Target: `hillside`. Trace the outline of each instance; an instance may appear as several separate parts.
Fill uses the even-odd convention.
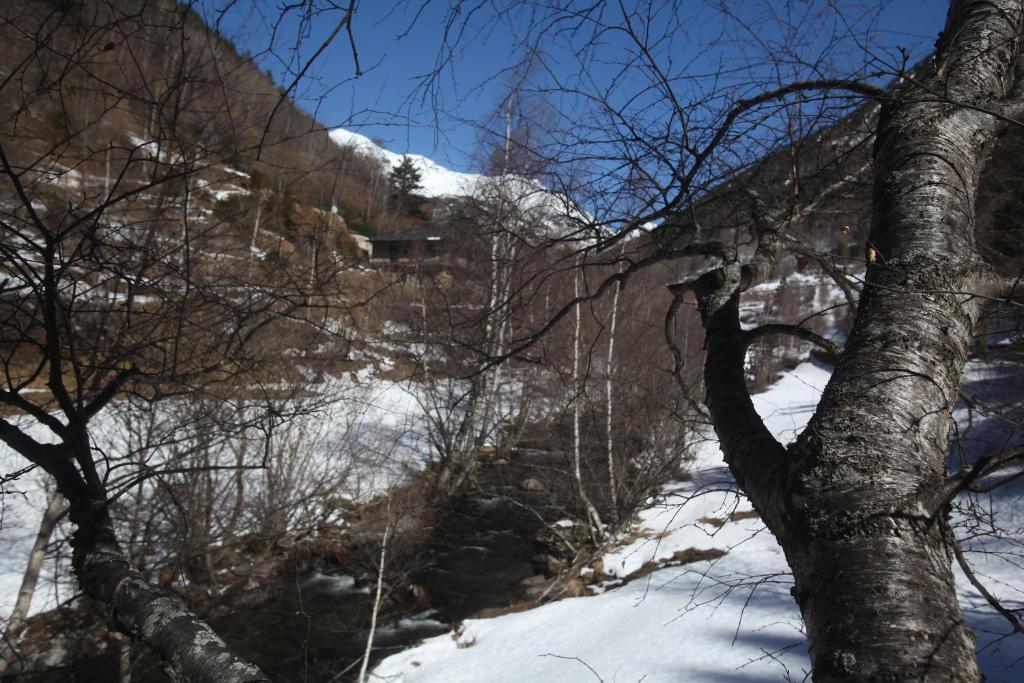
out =
[[[373,226],[394,219],[384,167],[377,157],[335,144],[317,121],[293,104],[249,56],[239,54],[229,40],[207,28],[193,11],[173,3],[134,2],[112,4],[96,0],[79,3],[71,14],[42,0],[7,7],[0,31],[0,63],[14,68],[41,43],[43,58],[27,65],[19,75],[20,96],[6,98],[0,109],[0,138],[13,169],[39,177],[32,187],[89,208],[150,183],[155,189],[148,195],[189,192],[188,200],[199,220],[208,221],[211,210],[222,225],[209,227],[237,253],[249,252],[258,195],[283,204],[294,203],[329,213],[336,206],[348,225]],[[355,247],[346,236],[344,224],[333,225],[305,216],[264,216],[255,242],[287,241],[297,257],[307,256],[316,231],[338,237],[326,246],[350,258]],[[112,201],[108,214],[132,215],[141,202]],[[188,174],[190,187],[181,187],[177,177]]]

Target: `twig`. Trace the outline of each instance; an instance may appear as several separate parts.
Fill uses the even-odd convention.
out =
[[[546,653],[537,656],[542,657],[551,657],[564,660],[575,661],[583,665],[602,683],[604,683],[604,681],[594,668],[578,657],[572,656],[564,656],[551,653]]]
[[[958,563],[969,581],[988,603],[994,609],[1007,621],[1016,633],[1024,634],[1024,625],[1016,615],[1001,604],[998,599],[990,593],[977,577],[967,562],[959,543],[956,538],[950,538],[950,545]]]

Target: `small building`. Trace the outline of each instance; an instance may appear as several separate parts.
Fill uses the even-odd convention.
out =
[[[448,236],[443,228],[436,226],[424,226],[399,230],[387,235],[376,236],[370,240],[372,245],[371,262],[379,264],[390,263],[402,263],[439,260],[446,255],[448,244]]]

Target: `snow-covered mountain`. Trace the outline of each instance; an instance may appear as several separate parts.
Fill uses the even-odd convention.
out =
[[[331,139],[339,145],[353,148],[363,153],[381,160],[390,170],[397,166],[404,156],[408,156],[421,175],[421,188],[418,193],[426,197],[461,196],[473,194],[484,176],[480,175],[453,171],[424,156],[415,154],[401,155],[381,147],[365,136],[342,128],[336,128],[330,132]]]
[[[416,154],[401,155],[383,148],[364,135],[336,127],[330,134],[331,139],[339,145],[355,149],[362,153],[380,160],[388,170],[395,168],[406,155],[420,173],[421,189],[416,193],[429,198],[474,195],[481,199],[512,199],[525,214],[532,214],[531,226],[538,232],[535,236],[545,239],[581,238],[592,218],[587,211],[576,205],[564,194],[552,190],[538,180],[517,175],[491,176],[453,171],[424,156]]]

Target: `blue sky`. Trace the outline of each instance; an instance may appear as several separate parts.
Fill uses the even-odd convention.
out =
[[[527,14],[539,2],[495,2],[515,9],[500,19],[473,9],[483,1],[363,0],[358,7],[353,30],[363,74],[356,78],[351,48],[343,30],[317,59],[298,90],[300,103],[327,126],[340,125],[380,140],[394,152],[424,154],[456,170],[479,171],[480,135],[474,124],[494,117],[515,75],[506,71],[515,61],[516,41],[535,25]],[[862,67],[864,40],[872,54],[889,63],[899,60],[902,47],[913,62],[928,52],[944,21],[946,4],[943,0],[894,0],[885,4],[847,0],[735,0],[724,4],[734,16],[724,18],[716,0],[680,0],[675,3],[651,1],[635,3],[650,12],[655,29],[669,27],[659,55],[680,76],[738,67],[771,79],[765,53],[796,47],[795,60],[813,60],[825,54],[835,69]],[[254,54],[282,85],[292,81],[295,65],[309,58],[342,16],[337,9],[314,17],[304,24],[292,14],[277,27],[274,54],[262,51],[270,42],[277,2],[235,4],[222,21],[223,32]],[[541,39],[545,68],[535,68],[529,77],[537,83],[551,83],[553,79],[589,90],[614,86],[609,92],[634,94],[641,85],[619,75],[618,64],[630,45],[614,32],[602,34],[603,46],[588,57],[585,70],[576,47],[578,38],[556,30]],[[453,4],[461,4],[469,25],[431,90],[422,89],[423,77],[435,68],[444,35],[444,19]],[[702,81],[688,86],[684,78],[675,85],[682,97],[698,96]],[[786,65],[794,78],[810,75],[805,64]],[[607,21],[616,22],[615,3],[609,3]],[[299,53],[293,51],[298,31],[304,31]],[[465,25],[460,23],[448,35],[453,36]]]

